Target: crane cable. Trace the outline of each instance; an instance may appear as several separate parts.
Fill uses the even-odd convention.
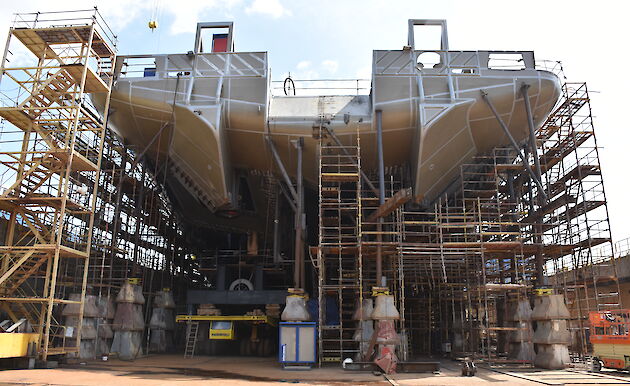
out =
[[[151,11],[151,15],[150,19],[148,23],[148,27],[152,30],[152,33],[157,27],[158,29],[158,21],[161,15],[161,0],[153,0],[152,2]]]

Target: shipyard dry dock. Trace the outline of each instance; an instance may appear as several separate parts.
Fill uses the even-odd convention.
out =
[[[446,20],[409,20],[408,44],[400,49],[373,51],[370,80],[271,79],[267,52],[234,52],[233,22],[198,23],[195,41],[172,54],[117,56],[117,38],[96,9],[84,11],[18,14],[9,33],[0,75],[0,361],[0,383],[49,384],[259,383],[380,384],[541,384],[627,383],[630,360],[630,312],[626,308],[630,268],[627,242],[613,243],[587,84],[566,82],[560,62],[539,61],[531,51],[456,51],[449,48]],[[425,50],[413,41],[425,27],[440,28],[440,50]]]

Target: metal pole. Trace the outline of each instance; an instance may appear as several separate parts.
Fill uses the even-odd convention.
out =
[[[527,115],[529,128],[530,144],[533,157],[535,162],[536,172],[539,180],[541,180],[541,167],[537,151],[536,139],[534,122],[529,99],[528,94],[528,90],[530,86],[528,84],[524,84],[521,88],[521,92],[523,96],[524,100],[525,108]]]
[[[304,274],[303,253],[302,225],[303,219],[303,179],[302,172],[303,146],[304,140],[301,136],[295,143],[297,151],[297,166],[296,170],[297,190],[297,209],[295,213],[295,261],[294,276],[295,288],[301,288],[304,283],[305,272]]]
[[[275,147],[275,145],[269,136],[265,137],[272,151],[272,154],[281,173],[289,190],[294,201],[297,202],[298,196],[296,191],[293,186],[284,166]]]
[[[541,191],[542,196],[546,199],[546,194],[543,186],[541,182],[537,177],[531,168],[526,158],[521,151],[519,146],[517,142],[511,134],[507,126],[503,121],[499,115],[491,101],[489,99],[486,92],[483,90],[481,90],[481,94],[483,99],[489,107],[495,117],[499,123],[504,132],[510,141],[513,148],[518,154],[522,161],[524,166]]]
[[[535,129],[531,107],[528,95],[529,84],[523,84],[521,91],[524,101],[525,108],[528,120],[530,143],[531,152],[535,162],[536,171],[539,181],[542,181],[541,177],[542,175],[537,149]],[[534,227],[534,241],[537,246],[536,248],[535,261],[536,280],[538,286],[543,286],[546,284],[546,280],[544,276],[544,256],[542,252],[542,227],[539,219],[536,219]],[[533,194],[530,194],[530,205],[533,212],[534,199]],[[547,196],[538,196],[542,198]]]
[[[376,110],[377,136],[378,165],[379,181],[379,204],[382,205],[385,201],[385,193],[384,170],[383,143],[382,140],[382,110]]]
[[[379,191],[379,205],[384,204],[385,200],[384,164],[382,134],[382,110],[376,110],[377,147],[378,157]],[[382,236],[381,232],[383,219],[379,217],[379,223],[377,229],[377,246],[376,269],[376,285],[381,287],[382,275]]]
[[[276,185],[275,198],[274,218],[273,233],[273,259],[274,263],[278,263],[280,261],[279,250],[280,235],[279,232],[280,203],[281,195],[279,183]]]

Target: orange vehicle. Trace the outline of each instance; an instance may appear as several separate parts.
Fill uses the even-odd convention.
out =
[[[588,313],[591,326],[591,330],[590,341],[593,347],[593,354],[594,368],[597,372],[603,367],[624,370],[630,370],[630,310],[625,309],[621,310],[617,310],[593,312]]]

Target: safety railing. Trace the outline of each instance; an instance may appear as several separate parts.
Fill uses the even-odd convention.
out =
[[[63,11],[20,13],[14,14],[13,28],[43,28],[64,27],[82,25],[90,25],[94,23],[96,29],[99,34],[107,43],[113,47],[117,46],[117,37],[99,12],[97,7],[90,9]]]
[[[630,237],[618,241],[614,243],[614,251],[615,257],[621,258],[622,257],[630,256]]]
[[[373,68],[376,75],[415,75],[419,70],[422,74],[441,76],[478,76],[482,70],[513,70],[536,69],[536,63],[533,52],[529,51],[472,51],[418,50],[404,50],[388,51],[376,50],[373,57]]]
[[[275,96],[306,96],[329,95],[368,95],[371,89],[371,79],[293,79],[288,77],[284,80],[271,82],[271,93]]]
[[[195,77],[213,78],[230,77],[266,77],[268,73],[267,56],[265,52],[225,52],[219,53],[144,55],[120,56],[117,61],[115,73],[118,78],[151,78],[162,79],[180,77],[190,77],[193,72]]]

